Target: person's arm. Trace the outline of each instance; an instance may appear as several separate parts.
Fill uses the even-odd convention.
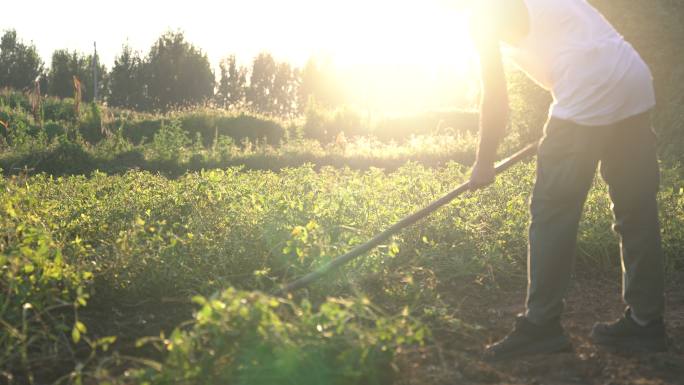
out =
[[[480,122],[479,143],[476,161],[471,173],[470,182],[472,189],[480,188],[492,183],[495,179],[494,166],[497,156],[497,148],[504,134],[508,119],[508,98],[506,82],[500,47],[500,38],[498,30],[498,22],[493,10],[489,8],[479,10],[480,14],[472,18],[475,24],[472,32],[480,59],[482,89],[480,107]]]

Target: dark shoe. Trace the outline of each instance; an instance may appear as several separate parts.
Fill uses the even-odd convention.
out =
[[[491,362],[506,360],[526,355],[554,353],[571,350],[571,344],[562,327],[558,319],[542,326],[531,323],[526,317],[519,315],[516,319],[514,329],[504,338],[500,341],[486,347],[484,355],[485,360]]]
[[[665,326],[662,318],[650,322],[645,326],[641,326],[634,321],[631,315],[631,310],[628,308],[622,318],[610,323],[598,323],[594,325],[590,336],[594,343],[604,346],[622,351],[641,352],[661,352],[667,350],[667,339],[665,331]]]

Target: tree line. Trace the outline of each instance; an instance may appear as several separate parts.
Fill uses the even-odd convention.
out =
[[[95,87],[97,83],[97,98],[110,106],[145,111],[160,111],[199,105],[211,105],[228,109],[245,110],[264,115],[290,117],[301,114],[313,99],[317,105],[332,107],[340,105],[344,99],[342,88],[336,79],[329,63],[310,59],[303,68],[295,68],[289,62],[277,61],[270,53],[261,53],[252,60],[251,67],[240,65],[234,54],[220,61],[218,79],[211,66],[206,53],[186,40],[182,31],[168,31],[160,36],[145,56],[124,44],[110,71],[99,62],[96,52],[85,54],[64,49],[53,51],[50,67],[46,67],[33,44],[27,44],[19,39],[15,30],[6,30],[0,41],[0,88],[11,88],[36,92],[61,98],[79,96],[85,103],[95,100]]]

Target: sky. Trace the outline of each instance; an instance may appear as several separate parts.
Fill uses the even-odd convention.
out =
[[[459,0],[348,0],[335,2],[322,0],[228,0],[158,1],[132,0],[104,1],[63,0],[57,1],[36,0],[32,1],[9,1],[3,4],[3,17],[0,21],[0,30],[15,28],[19,38],[26,42],[33,42],[48,65],[53,50],[64,48],[90,53],[96,41],[101,61],[110,69],[124,42],[144,54],[161,34],[169,30],[182,30],[189,41],[203,50],[216,70],[221,59],[233,54],[246,66],[260,52],[270,52],[278,60],[287,61],[296,66],[303,66],[310,57],[325,57],[347,76],[347,80],[361,88],[364,98],[391,102],[389,108],[401,109],[414,104],[430,104],[419,108],[445,108],[471,96],[476,58],[467,34],[467,19],[456,4]]]

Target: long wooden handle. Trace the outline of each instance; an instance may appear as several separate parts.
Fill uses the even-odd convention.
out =
[[[314,271],[284,286],[274,293],[280,295],[294,291],[307,286],[318,279],[341,266],[376,247],[396,233],[424,218],[442,206],[452,201],[457,197],[470,189],[468,182],[465,182],[447,194],[431,203],[427,206],[401,220],[377,235],[365,243],[357,246],[348,252],[332,260],[325,265]],[[528,145],[524,148],[508,158],[498,163],[495,167],[496,174],[499,174],[528,157],[536,153],[538,145],[536,142]]]

